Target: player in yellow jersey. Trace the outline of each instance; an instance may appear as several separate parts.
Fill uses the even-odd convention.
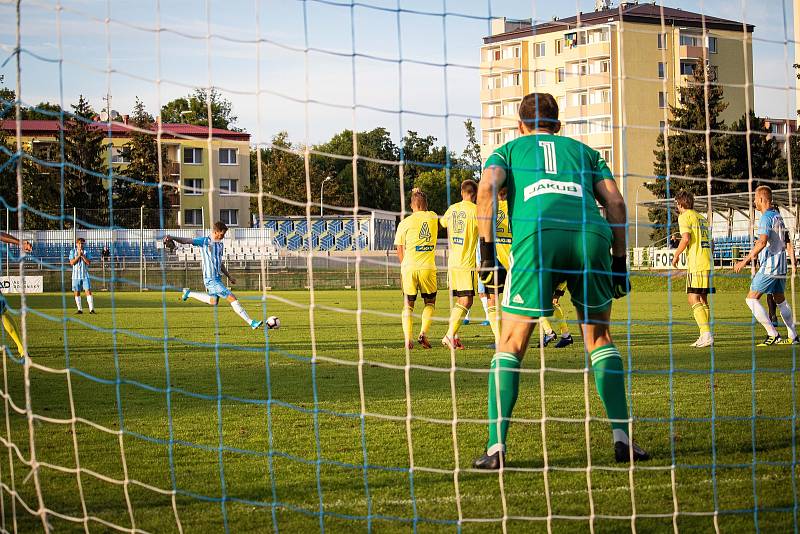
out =
[[[0,291],[0,320],[5,331],[17,347],[18,353],[20,357],[26,356],[21,339],[17,331],[13,318],[7,310],[5,298]],[[26,240],[20,240],[10,234],[4,232],[0,232],[0,243],[4,243],[17,246],[26,253],[32,252],[32,246],[30,242]]]
[[[560,298],[564,296],[567,288],[566,281],[558,285],[554,290],[552,299],[553,313],[552,318],[558,321],[560,337],[555,346],[557,348],[564,348],[575,343],[572,337],[562,309],[559,302]],[[547,317],[541,317],[540,322],[543,333],[543,344],[545,347],[558,337],[549,320]]]
[[[706,219],[694,210],[694,197],[690,192],[682,190],[675,195],[675,200],[679,214],[678,222],[681,235],[681,239],[675,252],[672,263],[673,267],[677,267],[680,255],[686,250],[687,254],[687,287],[688,301],[701,334],[692,347],[707,347],[713,345],[713,337],[710,327],[710,317],[708,301],[708,294],[715,292],[711,280],[711,273],[713,265],[711,254],[711,245]]]
[[[411,197],[412,214],[399,223],[394,241],[401,266],[402,289],[404,294],[404,306],[402,314],[402,322],[405,344],[408,349],[412,349],[414,345],[411,336],[413,325],[413,311],[418,292],[422,296],[424,303],[421,329],[417,340],[423,348],[430,349],[431,345],[428,340],[427,333],[432,323],[437,292],[437,273],[435,261],[435,250],[438,233],[438,214],[428,210],[427,196],[418,188],[413,188]]]
[[[507,188],[503,187],[498,192],[498,199],[495,226],[495,251],[496,257],[500,266],[507,271],[509,268],[510,252],[512,240],[512,236],[510,224],[510,219],[508,215]],[[487,317],[493,332],[496,344],[500,334],[499,319],[499,315],[497,312],[497,298],[503,291],[503,286],[493,288],[486,288],[486,293],[488,297]],[[501,277],[504,279],[505,275]]]
[[[476,208],[477,182],[469,179],[462,182],[460,190],[462,201],[450,206],[441,219],[441,225],[448,230],[448,282],[454,301],[450,317],[448,331],[442,339],[442,344],[453,349],[464,349],[463,345],[457,336],[460,327],[465,316],[472,305],[477,288],[476,253],[478,238]]]

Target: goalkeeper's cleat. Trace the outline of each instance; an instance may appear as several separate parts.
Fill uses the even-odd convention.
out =
[[[255,330],[259,328],[263,325],[263,321],[261,320],[251,320],[250,324],[251,328],[251,329]]]
[[[574,341],[570,333],[565,336],[561,336],[558,342],[556,343],[555,348],[564,348],[574,343]]]
[[[425,333],[421,333],[418,337],[417,342],[425,349],[430,349],[433,347],[432,346],[427,337]]]
[[[191,292],[190,288],[183,288],[182,291],[181,300],[184,301],[188,300],[190,292]]]
[[[780,335],[774,336],[770,336],[768,335],[763,342],[759,343],[757,346],[761,347],[766,346],[770,346],[784,343]]]
[[[499,451],[490,455],[485,452],[482,456],[473,461],[473,468],[484,470],[497,470],[505,465],[505,454]]]
[[[692,346],[699,348],[708,347],[713,345],[714,341],[712,334],[709,332],[700,335],[698,339]]]
[[[615,459],[618,462],[629,462],[632,454],[633,461],[646,461],[651,458],[649,454],[638,446],[635,442],[630,441],[630,445],[626,444],[621,441],[617,441],[614,445]]]

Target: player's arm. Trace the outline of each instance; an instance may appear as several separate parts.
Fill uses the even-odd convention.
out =
[[[786,244],[786,249],[788,261],[793,270],[795,267],[795,260],[794,249],[792,241],[788,240]]]
[[[758,257],[759,253],[767,246],[768,235],[765,233],[759,235],[750,252],[740,261],[734,265],[734,272],[738,273],[744,269],[748,264],[749,262]]]
[[[479,276],[485,287],[497,297],[504,287],[504,271],[497,269],[495,242],[497,198],[497,193],[504,184],[507,177],[506,169],[497,165],[489,165],[484,170],[478,186],[476,210],[481,261],[480,265]]]
[[[402,264],[405,252],[405,248],[404,245],[402,245],[398,244],[397,246],[396,244],[396,251],[399,262]]]
[[[4,232],[0,232],[0,242],[20,246],[23,251],[27,253],[32,252],[32,246],[30,242],[26,240],[20,240],[10,234]]]
[[[87,266],[90,266],[91,264],[91,260],[89,259],[85,253],[85,251],[82,251],[82,252],[79,259],[84,262]]]
[[[612,246],[612,260],[611,264],[612,270],[613,296],[618,299],[624,296],[630,291],[631,286],[627,271],[626,248],[626,228],[627,216],[625,203],[615,181],[611,177],[609,170],[606,178],[595,182],[594,187],[595,197],[605,209],[608,222],[610,223],[613,237]],[[607,168],[603,162],[603,167]]]
[[[164,243],[167,244],[174,241],[175,242],[187,245],[194,245],[194,239],[190,238],[186,238],[177,236],[165,235],[164,239]]]
[[[691,235],[689,232],[681,233],[682,237],[676,249],[675,248],[674,256],[672,262],[672,267],[677,267],[679,260],[681,254],[685,251],[689,244]]]
[[[233,285],[236,283],[236,278],[231,275],[225,266],[221,261],[220,269],[221,273],[225,275]]]

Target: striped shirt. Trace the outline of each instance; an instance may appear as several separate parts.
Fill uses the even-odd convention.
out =
[[[89,278],[88,266],[82,259],[76,263],[72,267],[72,280],[84,280]],[[69,261],[73,260],[78,257],[78,253],[77,248],[73,248],[70,252],[69,257]],[[84,248],[83,252],[83,256],[90,260],[91,258],[87,251]]]
[[[201,247],[202,251],[202,262],[203,278],[205,282],[210,281],[214,281],[220,279],[221,273],[223,250],[224,245],[222,241],[215,241],[208,237],[201,237],[193,239],[192,245]]]
[[[787,273],[787,258],[785,241],[786,233],[786,228],[781,215],[776,208],[771,208],[763,213],[759,221],[757,236],[767,235],[767,245],[759,254],[760,267],[758,272],[765,276],[774,277],[784,277]]]

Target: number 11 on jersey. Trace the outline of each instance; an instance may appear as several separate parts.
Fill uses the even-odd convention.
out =
[[[539,141],[539,146],[543,148],[544,156],[544,169],[546,174],[557,174],[557,167],[556,158],[555,143],[551,141]]]

